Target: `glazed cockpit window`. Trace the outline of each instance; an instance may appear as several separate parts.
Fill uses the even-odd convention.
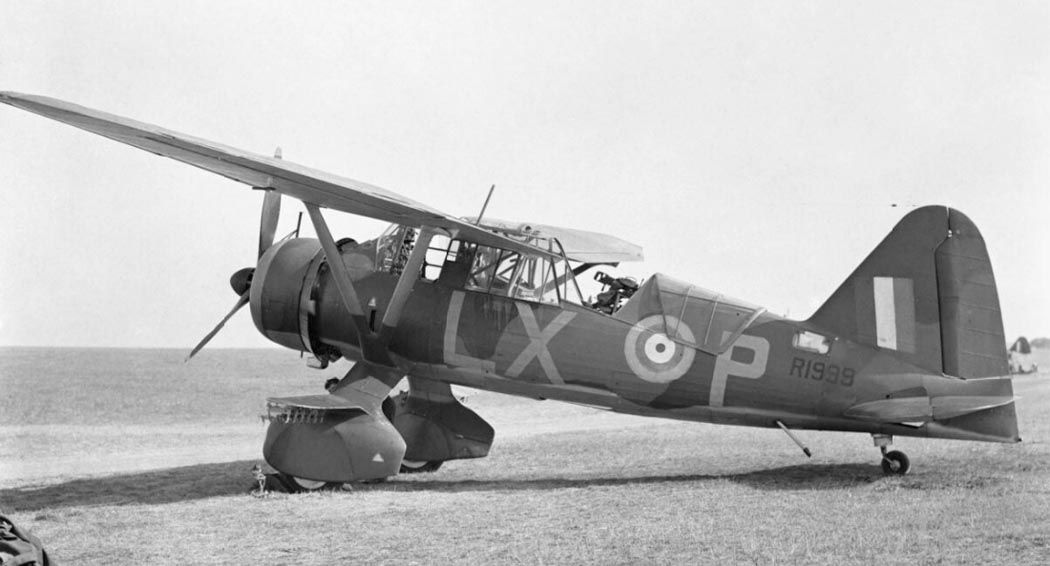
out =
[[[823,335],[809,331],[800,331],[795,334],[793,341],[794,348],[810,351],[820,354],[826,354],[830,351],[831,343],[831,339]]]
[[[567,259],[552,261],[544,256],[521,253],[461,240],[454,240],[442,235],[434,235],[425,254],[421,277],[425,281],[440,281],[447,286],[531,301],[555,304],[563,300],[583,305],[583,300],[575,281],[572,268]],[[401,276],[420,234],[418,229],[393,224],[376,240],[376,270]]]

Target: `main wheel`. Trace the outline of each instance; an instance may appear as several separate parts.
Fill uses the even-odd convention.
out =
[[[400,469],[400,473],[404,474],[417,473],[424,473],[437,471],[442,465],[444,461],[425,461],[403,460]]]
[[[910,470],[910,462],[908,458],[903,452],[897,451],[890,451],[883,455],[881,464],[884,473],[889,474],[904,475]]]
[[[286,485],[288,493],[293,493],[312,492],[327,489],[333,489],[339,486],[339,483],[326,482],[317,480],[311,480],[281,473],[280,480]]]
[[[397,402],[395,396],[387,396],[383,401],[381,405],[382,411],[386,417],[389,421],[393,422],[394,418],[396,414],[396,408]]]

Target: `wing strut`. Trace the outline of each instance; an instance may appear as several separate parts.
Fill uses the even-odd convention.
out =
[[[434,228],[424,227],[420,232],[409,258],[399,278],[388,306],[382,320],[382,328],[380,332],[380,341],[386,343],[393,335],[401,316],[403,308],[416,282],[420,276],[422,265],[431,241],[436,232]]]
[[[340,296],[353,321],[358,334],[362,353],[366,361],[381,365],[391,366],[395,365],[389,355],[388,346],[402,314],[404,306],[420,276],[422,266],[433,236],[445,230],[427,226],[421,229],[415,245],[399,278],[381,322],[381,328],[378,333],[370,327],[348,271],[319,207],[315,204],[303,202],[307,210],[323,249]]]
[[[385,348],[377,343],[377,336],[369,327],[349,273],[325,220],[318,206],[312,203],[304,202],[306,208],[326,256],[333,278],[342,301],[353,321],[358,334],[360,346],[365,359],[385,365],[392,365]]]

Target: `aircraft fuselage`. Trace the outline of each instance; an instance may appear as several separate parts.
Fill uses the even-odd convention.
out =
[[[887,398],[900,391],[958,388],[961,393],[975,384],[935,374],[902,361],[892,351],[857,343],[804,323],[790,320],[762,311],[723,352],[714,354],[668,340],[639,325],[567,301],[549,304],[448,286],[439,281],[420,280],[414,285],[389,348],[401,371],[416,377],[538,399],[552,399],[611,409],[616,412],[724,424],[776,427],[778,421],[791,428],[853,431],[908,436],[931,436],[1006,441],[988,434],[944,429],[922,422],[895,424],[850,418],[845,413],[851,406]],[[321,273],[316,279],[306,321],[314,349],[335,349],[345,358],[360,359],[357,334],[330,278]],[[381,320],[398,278],[383,272],[360,270],[354,284],[371,323]],[[799,345],[800,334],[823,338],[816,346]]]

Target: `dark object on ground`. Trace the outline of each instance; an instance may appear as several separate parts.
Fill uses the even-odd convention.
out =
[[[55,562],[50,559],[39,538],[27,531],[17,526],[8,518],[0,513],[0,565],[7,566],[55,566]]]

